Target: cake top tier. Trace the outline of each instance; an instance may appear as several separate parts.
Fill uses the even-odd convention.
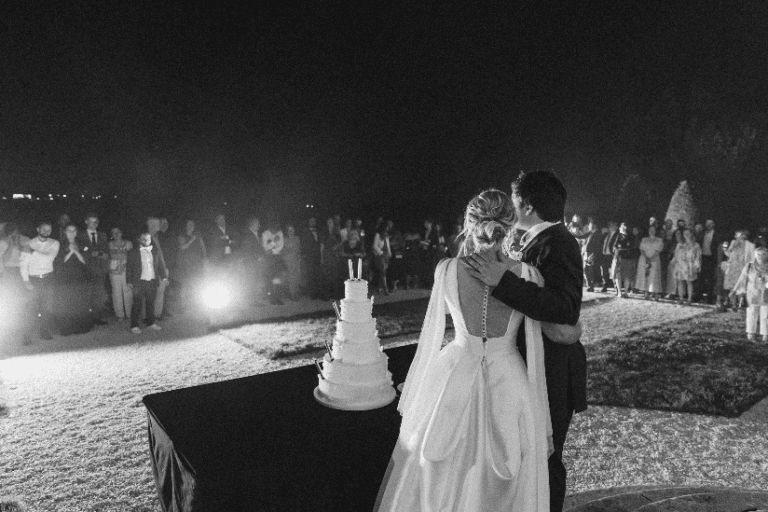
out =
[[[345,281],[345,298],[352,301],[364,301],[368,300],[368,284],[367,280],[357,279]]]

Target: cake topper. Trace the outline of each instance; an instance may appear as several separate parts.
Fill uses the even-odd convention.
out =
[[[362,279],[362,258],[359,258],[358,261],[358,274],[357,279],[360,280]]]
[[[320,378],[324,380],[325,378],[323,374],[322,367],[316,357],[314,360],[314,362],[316,367],[317,367]]]
[[[348,262],[349,278],[350,280],[354,280],[353,264],[351,258],[347,260],[349,261]]]

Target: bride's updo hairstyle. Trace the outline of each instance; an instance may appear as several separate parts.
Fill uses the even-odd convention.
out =
[[[463,255],[467,255],[490,248],[495,244],[503,241],[514,224],[515,219],[513,203],[508,195],[498,189],[489,189],[480,193],[471,200],[467,206],[464,217],[464,225],[461,234],[464,240],[461,251]]]

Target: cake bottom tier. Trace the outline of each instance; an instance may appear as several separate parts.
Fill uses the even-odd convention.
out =
[[[391,380],[391,374],[387,371],[388,381],[374,386],[360,386],[336,383],[318,376],[319,383],[315,391],[315,398],[325,405],[334,408],[350,410],[364,410],[382,407],[390,403],[395,397],[396,393]]]

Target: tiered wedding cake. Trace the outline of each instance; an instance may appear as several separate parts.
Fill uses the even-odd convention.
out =
[[[391,374],[388,370],[388,356],[382,352],[376,328],[376,321],[372,316],[373,299],[368,299],[368,281],[360,279],[350,279],[345,282],[345,298],[341,300],[341,308],[336,332],[330,352],[324,356],[315,395],[317,400],[330,407],[348,410],[364,410],[382,407],[390,403],[395,397]]]

